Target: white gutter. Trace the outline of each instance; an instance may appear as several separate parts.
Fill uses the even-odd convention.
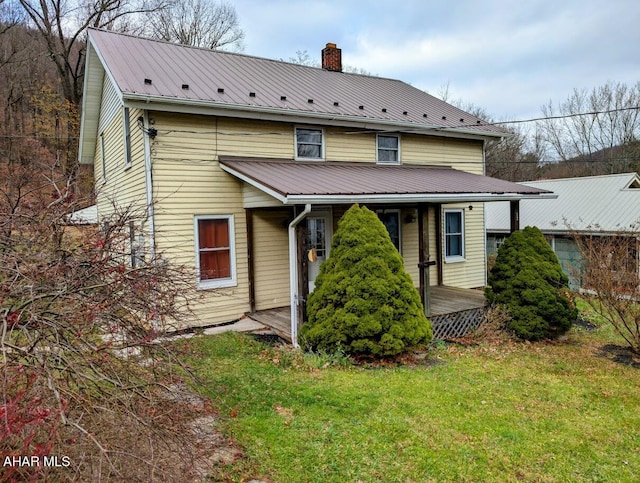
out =
[[[289,243],[290,286],[290,307],[291,329],[291,338],[294,347],[299,347],[297,339],[297,330],[298,326],[297,315],[297,310],[299,299],[297,292],[298,282],[297,244],[296,231],[296,226],[310,213],[312,208],[311,204],[306,204],[304,210],[292,220],[288,227]]]
[[[149,135],[147,134],[149,127],[148,111],[145,110],[143,114],[143,122],[144,130],[143,134],[144,146],[145,173],[146,193],[147,217],[149,232],[149,244],[151,260],[155,260],[156,256],[155,237],[154,203],[153,198],[152,170],[151,151]]]
[[[305,203],[320,204],[383,203],[411,203],[422,202],[427,203],[431,202],[436,203],[455,203],[505,201],[513,201],[527,199],[555,199],[559,196],[553,193],[533,194],[529,195],[513,193],[498,194],[486,193],[468,193],[456,195],[446,194],[424,194],[413,193],[409,194],[386,194],[346,195],[287,195],[283,204],[301,204]]]
[[[557,199],[558,195],[552,192],[535,194],[503,193],[467,193],[455,194],[445,193],[441,194],[435,193],[431,194],[415,193],[381,194],[314,194],[310,195],[294,194],[283,194],[256,180],[220,162],[219,166],[222,170],[234,176],[277,200],[285,205],[308,204],[341,204],[364,203],[413,203],[417,202],[456,203],[502,201],[513,201],[527,199]]]
[[[487,267],[487,241],[486,218],[486,210],[484,204],[483,205],[482,215],[483,219],[483,258],[484,262],[483,266]],[[483,140],[482,145],[482,175],[486,177],[486,140]],[[488,286],[488,270],[484,270],[484,286]]]

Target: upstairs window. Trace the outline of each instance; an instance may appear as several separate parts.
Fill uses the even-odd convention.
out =
[[[464,261],[464,217],[463,210],[460,209],[456,210],[445,210],[445,260],[451,262],[460,261]]]
[[[195,220],[196,250],[197,254],[196,265],[199,288],[215,288],[232,286],[236,284],[233,219],[232,215],[219,215],[217,216],[198,216]]]
[[[400,156],[399,147],[400,145],[398,136],[378,135],[377,138],[377,162],[380,164],[399,164],[400,160]]]
[[[295,132],[296,144],[296,158],[301,159],[324,159],[324,152],[323,131],[320,129],[296,128]]]

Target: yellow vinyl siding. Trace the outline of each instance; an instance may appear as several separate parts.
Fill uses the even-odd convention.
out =
[[[427,249],[428,261],[435,261],[437,264],[429,266],[429,285],[438,286],[438,265],[440,262],[438,258],[436,224],[436,206],[429,206],[427,209],[427,220],[426,224],[427,228]]]
[[[402,162],[406,164],[437,165],[446,166],[476,174],[483,174],[483,154],[482,141],[462,140],[440,137],[432,137],[412,135],[401,135],[401,150]]]
[[[245,208],[274,207],[282,206],[282,203],[273,197],[254,187],[245,183],[243,185],[243,204]]]
[[[220,119],[217,122],[217,155],[227,155],[257,157],[286,158],[291,159],[294,155],[294,131],[291,124],[248,121],[244,120]]]
[[[112,211],[114,201],[120,207],[130,206],[135,210],[144,213],[146,206],[146,190],[144,164],[144,146],[143,133],[138,127],[136,120],[143,112],[135,109],[130,109],[131,157],[131,167],[125,168],[124,130],[123,117],[124,109],[121,107],[103,132],[105,159],[102,160],[99,135],[96,144],[96,153],[98,160],[94,165],[95,178],[102,181],[102,165],[104,161],[107,175],[107,182],[96,186],[97,193],[98,212],[101,217]]]
[[[289,305],[289,257],[287,224],[292,217],[290,209],[267,211],[254,210],[253,215],[253,241],[255,302],[257,311]]]
[[[443,285],[464,288],[474,288],[483,286],[485,282],[485,272],[484,207],[483,203],[472,203],[473,209],[469,211],[469,204],[459,204],[443,205],[443,214],[445,209],[464,209],[464,262],[443,262]],[[444,213],[442,220],[443,251],[444,249]]]
[[[376,162],[376,135],[371,133],[361,134],[350,134],[348,130],[344,128],[325,128],[325,155],[327,160],[343,161]]]
[[[242,200],[242,182],[221,170],[218,164],[216,155],[220,137],[216,143],[217,119],[210,117],[151,113],[149,117],[160,134],[151,143],[155,208],[156,244],[157,250],[173,261],[193,270],[194,289],[196,285],[195,262],[196,258],[194,220],[195,215],[233,215],[236,258],[236,286],[228,288],[197,290],[198,302],[193,307],[197,319],[196,324],[201,326],[222,323],[238,319],[249,310],[248,271],[246,221]]]
[[[245,208],[281,206],[276,200],[223,171],[217,161],[219,155],[293,159],[295,148],[293,124],[229,119],[193,115],[150,112],[150,125],[159,131],[157,137],[150,141],[151,152],[157,252],[193,271],[194,290],[199,302],[193,305],[198,325],[218,324],[238,319],[250,310],[248,252]],[[254,215],[254,290],[256,309],[265,309],[289,304],[288,234],[284,225],[289,218],[289,210],[256,210]],[[124,146],[123,111],[121,106],[103,131],[106,155],[107,183],[99,187],[99,211],[107,212],[111,198],[116,196],[120,205],[132,203],[144,208],[146,204],[146,193],[143,133],[136,121],[143,111],[130,109],[132,168],[124,169]],[[194,220],[195,215],[234,215],[237,285],[229,288],[196,291]],[[401,135],[402,161],[408,164],[426,164],[447,165],[477,173],[482,173],[482,142],[407,135]],[[465,211],[465,262],[443,265],[444,284],[463,287],[476,287],[484,284],[484,252],[481,204],[475,204],[472,212]],[[376,162],[376,137],[374,133],[348,134],[344,128],[324,128],[326,159],[349,161]],[[406,268],[416,287],[419,283],[418,256],[418,223],[404,223],[405,215],[416,212],[414,208],[403,208],[401,212],[402,248]],[[436,256],[435,211],[431,206],[427,211],[428,242],[432,260]],[[97,138],[96,179],[101,179],[102,159]],[[335,222],[348,206],[333,206]],[[430,267],[430,284],[437,284],[437,267]]]
[[[104,80],[102,90],[101,104],[98,128],[98,133],[103,131],[111,122],[121,108],[121,102],[117,92],[110,79],[108,76],[104,76]]]
[[[411,277],[415,287],[419,287],[419,270],[418,266],[419,258],[419,235],[417,215],[417,209],[404,209],[400,211],[401,242],[402,254],[404,261],[405,269]],[[414,215],[415,221],[411,223],[406,223],[405,220],[408,215]]]

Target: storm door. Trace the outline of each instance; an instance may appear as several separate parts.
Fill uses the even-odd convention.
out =
[[[330,248],[332,235],[332,218],[330,210],[310,212],[307,218],[307,259],[308,283],[309,293],[313,292],[315,285],[315,280],[319,272],[321,263],[328,257]]]

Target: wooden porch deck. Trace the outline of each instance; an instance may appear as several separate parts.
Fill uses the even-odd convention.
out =
[[[430,290],[431,306],[431,316],[434,327],[434,333],[438,334],[436,324],[445,319],[447,315],[479,311],[485,306],[484,294],[482,290],[466,289],[444,286],[432,286]],[[249,315],[250,318],[271,328],[278,336],[291,343],[291,333],[290,310],[289,306],[272,309],[259,311]]]

